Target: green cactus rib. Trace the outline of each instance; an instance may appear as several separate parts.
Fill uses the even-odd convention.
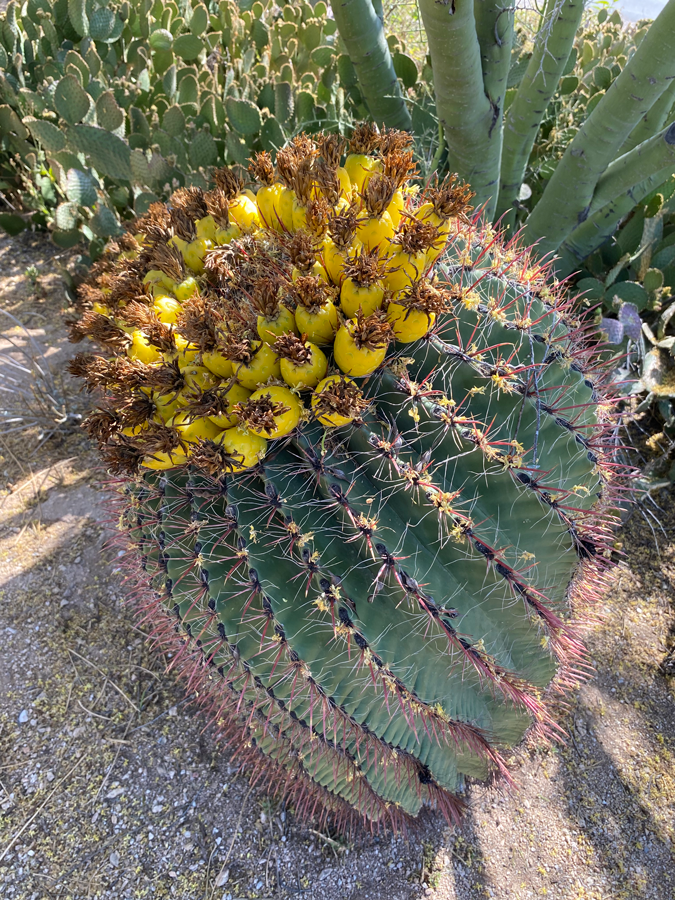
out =
[[[672,52],[672,35],[675,28],[675,0],[669,0],[626,65],[570,143],[526,224],[527,241],[536,242],[541,255],[557,250],[573,229],[586,220],[597,182],[640,120],[668,88],[675,74],[675,58]]]
[[[499,749],[518,743],[530,729],[554,734],[546,697],[584,674],[584,653],[568,617],[579,595],[602,587],[606,527],[594,504],[610,502],[613,477],[594,410],[604,386],[591,370],[567,308],[514,288],[506,265],[499,272],[482,253],[458,276],[465,292],[429,338],[410,347],[370,379],[366,392],[373,401],[362,423],[327,437],[318,425],[307,425],[250,474],[213,478],[191,470],[150,473],[131,484],[125,513],[132,542],[141,552],[144,571],[138,582],[154,588],[146,600],[158,640],[181,645],[174,664],[185,671],[221,733],[236,746],[244,763],[291,795],[308,811],[316,807],[346,822],[352,814],[374,826],[399,823],[428,803],[439,805],[451,819],[460,813],[463,780],[507,773]],[[566,587],[579,557],[582,572]]]

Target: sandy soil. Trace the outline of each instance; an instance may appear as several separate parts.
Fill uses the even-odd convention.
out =
[[[78,431],[49,440],[36,454],[37,432],[0,437],[0,895],[8,900],[54,898],[180,898],[186,900],[305,897],[309,900],[407,900],[425,895],[440,900],[523,900],[543,896],[568,900],[675,899],[675,684],[660,668],[673,644],[675,621],[675,493],[661,493],[655,521],[636,513],[620,535],[626,555],[604,604],[605,622],[588,636],[598,676],[578,692],[565,723],[570,735],[567,745],[512,760],[520,791],[512,795],[474,785],[468,792],[469,811],[462,829],[448,829],[440,817],[429,812],[408,839],[358,834],[348,840],[305,824],[239,775],[192,710],[189,698],[145,640],[144,628],[123,604],[123,590],[113,555],[105,549],[107,531],[94,455]],[[16,241],[0,238],[0,305],[23,321],[58,370],[73,349],[66,344],[60,318],[64,295],[55,268],[59,254],[45,239],[27,235]],[[36,292],[23,274],[30,264],[41,271]],[[11,349],[0,334],[0,376]],[[82,403],[65,384],[74,411]]]

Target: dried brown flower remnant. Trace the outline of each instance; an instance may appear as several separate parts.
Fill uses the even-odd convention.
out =
[[[426,279],[422,278],[414,283],[409,289],[398,292],[395,302],[406,309],[417,310],[430,314],[441,314],[452,310],[454,298],[451,291],[434,286]]]
[[[307,229],[317,241],[321,240],[326,233],[332,212],[332,208],[327,200],[322,197],[309,199],[306,209],[306,225]]]
[[[92,354],[79,353],[68,364],[68,371],[76,377],[84,379],[89,393],[97,387],[113,387],[122,392],[132,392],[143,386],[147,385],[147,378],[151,367],[137,360],[130,360],[124,357],[117,357],[109,359]]]
[[[330,235],[336,247],[343,250],[347,248],[352,244],[358,225],[358,208],[356,204],[351,204],[344,212],[331,218],[329,222],[328,229]]]
[[[457,184],[458,176],[453,174],[449,176],[438,186],[429,188],[425,194],[425,199],[431,202],[437,215],[443,219],[458,218],[465,223],[469,223],[469,214],[473,208],[469,202],[475,194],[468,184]]]
[[[319,155],[323,158],[317,162],[323,162],[332,169],[338,168],[344,151],[346,142],[340,135],[333,133],[329,134],[323,134],[318,137],[317,143]]]
[[[274,350],[280,358],[286,359],[298,366],[304,365],[312,362],[312,352],[310,344],[306,340],[306,336],[300,337],[294,334],[288,333],[278,337],[273,346]]]
[[[272,318],[278,313],[282,281],[277,277],[271,276],[267,276],[259,279],[254,285],[252,297],[252,302],[256,311],[267,318]]]
[[[193,447],[190,457],[192,464],[214,476],[224,473],[239,471],[244,458],[241,454],[231,454],[220,444],[200,439]]]
[[[394,179],[379,173],[374,173],[367,182],[363,192],[363,202],[370,217],[376,218],[382,215],[392,201],[395,192],[398,186]]]
[[[417,168],[413,158],[413,151],[408,151],[404,152],[398,151],[393,151],[383,156],[383,171],[384,175],[392,179],[396,185],[398,189],[415,174]]]
[[[362,123],[355,128],[349,140],[349,149],[350,153],[359,154],[368,154],[380,149],[381,136],[376,126],[372,123]]]
[[[392,239],[392,244],[397,245],[402,252],[412,255],[433,247],[440,235],[440,229],[433,224],[421,221],[413,217],[407,217],[401,224],[398,232]]]
[[[367,317],[360,308],[355,317],[355,325],[350,333],[357,347],[371,350],[380,349],[394,339],[394,334],[390,324],[387,320],[385,312],[380,308]]]
[[[182,282],[185,277],[185,266],[181,252],[174,246],[160,243],[154,246],[151,252],[148,262],[149,268],[158,270],[162,272],[174,281],[178,283]]]
[[[288,248],[291,261],[295,267],[302,271],[309,272],[317,260],[317,255],[314,243],[310,235],[306,232],[302,231],[298,231],[293,236]]]
[[[231,167],[225,166],[216,170],[213,174],[214,180],[217,188],[223,192],[228,199],[234,199],[241,191],[243,187],[243,180]]]
[[[275,418],[287,412],[291,409],[279,401],[274,402],[268,393],[254,400],[250,398],[243,402],[235,404],[233,411],[246,426],[257,432],[264,432],[268,436],[274,433],[277,426]]]
[[[216,306],[214,300],[208,295],[195,294],[185,302],[178,318],[178,326],[182,335],[192,344],[199,348],[200,352],[212,351],[217,345],[221,326],[223,321],[223,315]]]
[[[266,151],[257,152],[249,164],[248,169],[253,177],[264,185],[272,185],[274,182],[274,166],[270,154]]]
[[[78,343],[86,337],[92,338],[95,342],[113,350],[124,350],[130,345],[131,339],[127,333],[106,316],[92,311],[86,311],[78,321],[68,323],[69,337],[71,342]]]
[[[323,195],[334,208],[340,200],[341,186],[338,176],[334,167],[330,166],[324,159],[319,159],[315,164],[313,172],[316,182]]]
[[[296,301],[310,311],[315,313],[319,311],[329,299],[335,299],[336,293],[336,288],[330,286],[318,276],[309,275],[299,277],[292,285],[292,295]]]
[[[355,383],[344,378],[340,378],[323,388],[316,396],[315,415],[320,416],[328,416],[335,414],[351,418],[357,418],[369,405],[369,401],[364,398],[362,392]]]
[[[402,152],[410,148],[413,142],[413,136],[405,132],[394,129],[384,129],[379,136],[379,148],[381,156],[385,158],[390,155]]]
[[[189,243],[196,238],[196,234],[195,223],[191,217],[184,209],[178,208],[174,208],[170,210],[170,228],[175,236]]]
[[[212,216],[220,228],[228,228],[230,224],[229,211],[229,201],[225,192],[217,188],[205,195],[207,214]]]
[[[202,218],[207,215],[207,209],[204,191],[198,187],[183,187],[175,191],[172,195],[169,202],[171,206],[187,215],[193,221]]]
[[[386,271],[387,265],[387,260],[380,256],[378,248],[369,251],[365,246],[349,254],[343,268],[344,275],[352,280],[362,287],[368,287],[382,278]]]

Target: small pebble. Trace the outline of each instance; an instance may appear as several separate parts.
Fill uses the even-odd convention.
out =
[[[29,715],[28,711],[25,709],[20,712],[18,719],[19,724],[25,724],[28,720],[29,719]]]

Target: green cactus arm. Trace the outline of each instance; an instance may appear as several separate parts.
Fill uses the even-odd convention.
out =
[[[556,250],[572,231],[586,219],[598,180],[642,117],[661,96],[675,77],[675,56],[672,49],[672,41],[675,30],[675,0],[669,0],[620,74],[567,147],[541,198],[526,223],[525,232],[529,243],[537,242],[537,254],[543,256]]]
[[[599,180],[591,202],[589,213],[591,215],[621,195],[632,190],[635,185],[640,183],[650,176],[655,176],[663,181],[675,168],[675,124],[672,124],[657,134],[641,143],[611,163]]]
[[[359,84],[370,113],[377,124],[410,131],[412,127],[412,121],[406,106],[393,65],[382,22],[370,0],[331,0],[331,5],[340,36],[357,73]]]
[[[671,113],[675,99],[675,79],[637,124],[621,148],[620,155],[627,153],[660,131],[672,118]]]
[[[477,208],[485,205],[485,216],[492,219],[497,200],[501,146],[501,118],[498,109],[492,105],[485,88],[481,58],[481,47],[477,34],[473,0],[420,0],[420,10],[428,41],[434,76],[434,86],[438,119],[443,128],[448,150],[447,167],[469,183],[476,194],[474,202]]]
[[[527,165],[539,126],[558,84],[571,50],[584,9],[584,0],[549,0],[536,38],[534,51],[523,79],[505,117],[501,166],[500,186],[496,214],[497,219],[507,213],[507,222],[513,224],[515,220],[514,206],[524,178]]]
[[[514,7],[505,6],[501,0],[474,0],[474,14],[476,25],[476,31],[480,47],[484,87],[489,100],[500,113],[503,109],[504,99],[511,59],[514,31]]]
[[[605,243],[616,230],[623,219],[646,197],[668,181],[672,177],[673,167],[672,161],[666,168],[661,169],[624,192],[590,215],[579,227],[574,230],[560,247],[555,262],[556,272],[561,278],[578,271],[586,258]]]

